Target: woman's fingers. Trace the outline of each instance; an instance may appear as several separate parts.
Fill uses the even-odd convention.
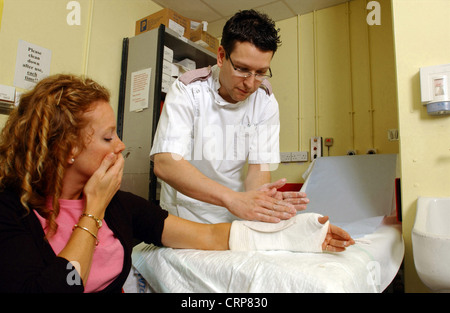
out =
[[[329,224],[328,232],[324,241],[322,245],[322,250],[330,252],[341,252],[345,250],[349,246],[354,244],[354,240],[351,237],[346,231],[339,227],[333,224]],[[328,216],[319,217],[319,223],[324,224],[329,220]]]

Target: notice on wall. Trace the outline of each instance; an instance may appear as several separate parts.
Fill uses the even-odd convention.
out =
[[[26,89],[32,89],[39,80],[48,76],[50,72],[51,56],[51,50],[27,42],[23,40],[19,40],[19,42],[16,59],[16,64],[14,82],[14,86]]]
[[[143,109],[148,108],[149,102],[149,93],[151,73],[151,68],[147,68],[149,69],[145,69],[131,73],[131,81],[130,104],[130,111],[142,111]]]

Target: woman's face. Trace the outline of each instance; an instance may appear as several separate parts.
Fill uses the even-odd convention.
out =
[[[88,180],[99,167],[106,155],[112,152],[119,155],[125,148],[124,144],[117,135],[116,130],[116,123],[114,113],[109,103],[103,100],[92,103],[95,107],[94,110],[84,113],[84,116],[89,122],[86,127],[82,131],[82,137],[85,147],[78,152],[76,148],[74,154],[74,161],[72,165],[79,175]]]

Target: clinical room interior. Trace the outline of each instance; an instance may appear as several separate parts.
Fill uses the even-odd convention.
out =
[[[120,88],[123,39],[136,36],[136,21],[166,8],[173,10],[186,17],[207,22],[207,32],[218,39],[226,19],[241,9],[253,8],[266,13],[273,19],[280,30],[282,44],[275,54],[271,64],[273,76],[270,80],[279,105],[280,115],[280,151],[284,156],[293,152],[303,152],[308,158],[303,161],[283,161],[271,172],[273,181],[286,177],[289,188],[300,189],[305,182],[303,175],[317,158],[346,157],[369,155],[396,155],[395,174],[397,190],[396,217],[401,226],[404,254],[396,279],[401,280],[400,293],[429,293],[429,289],[418,276],[413,258],[412,235],[419,197],[450,198],[450,114],[429,114],[421,98],[420,68],[449,63],[450,39],[450,0],[323,0],[319,1],[301,0],[228,1],[200,0],[180,1],[172,0],[78,0],[80,23],[75,25],[68,23],[68,15],[73,9],[64,0],[0,0],[0,85],[14,87],[18,42],[22,40],[51,50],[50,74],[71,73],[90,76],[111,90],[111,104],[116,114],[119,113]],[[322,140],[320,155],[314,156],[313,137]],[[0,128],[5,124],[8,111],[0,113]],[[17,92],[25,91],[19,87],[15,87]],[[449,219],[446,228],[450,229]]]

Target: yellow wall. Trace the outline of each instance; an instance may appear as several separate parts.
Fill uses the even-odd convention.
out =
[[[412,256],[411,233],[415,217],[417,200],[418,196],[443,197],[450,197],[450,116],[431,116],[427,114],[426,109],[421,103],[419,71],[420,67],[450,63],[450,20],[448,16],[450,9],[450,0],[393,0],[393,7],[395,46],[398,93],[402,189],[403,232],[406,245],[405,272],[405,283],[407,292],[421,292],[427,290],[416,274]]]
[[[117,110],[122,44],[122,38],[134,36],[135,21],[162,8],[151,1],[143,0],[77,0],[81,7],[81,25],[68,26],[66,19],[71,10],[65,9],[70,0],[3,0],[4,4],[0,33],[0,84],[13,86],[17,48],[19,39],[26,41],[51,50],[52,54],[50,74],[61,73],[71,73],[90,76],[110,89],[112,94],[111,105]]]
[[[282,151],[299,151],[300,146],[299,137],[299,111],[300,113],[299,100],[298,67],[298,50],[297,43],[298,39],[297,20],[297,16],[277,23],[281,33],[282,46],[277,50],[271,63],[273,77],[270,81],[274,89],[275,95],[279,103],[280,110],[281,130],[282,135],[280,139],[280,147]]]
[[[282,152],[297,151],[310,151],[310,138],[314,136],[329,137],[334,138],[334,144],[329,151],[324,147],[323,156],[344,155],[350,150],[355,150],[360,154],[365,154],[370,149],[376,149],[378,153],[398,153],[398,141],[389,141],[387,135],[388,129],[398,129],[398,122],[392,25],[391,2],[387,0],[379,1],[381,8],[381,25],[369,26],[365,20],[370,11],[366,9],[367,0],[355,0],[347,3],[278,22],[277,25],[281,31],[282,46],[276,53],[272,62],[274,77],[271,81],[280,106],[281,131],[280,148]],[[307,168],[311,162],[281,164],[273,174],[274,179],[287,177],[289,182],[303,182],[301,175]]]

